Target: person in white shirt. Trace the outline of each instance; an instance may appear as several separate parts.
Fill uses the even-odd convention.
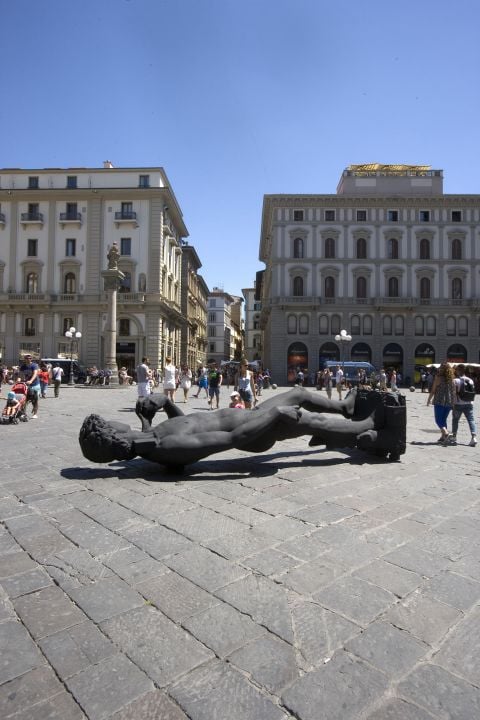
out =
[[[62,368],[56,363],[52,370],[52,377],[54,384],[54,397],[58,398],[62,379],[64,372]]]
[[[343,371],[339,365],[337,365],[336,370],[335,378],[336,382],[336,389],[338,393],[339,400],[343,399],[342,398],[343,381],[344,375]]]
[[[149,383],[149,366],[148,368],[149,360],[146,356],[142,358],[142,363],[138,365],[136,369],[137,379],[137,387],[138,397],[145,397],[150,394]]]
[[[172,402],[175,402],[175,392],[177,384],[177,371],[175,366],[172,362],[171,357],[165,357],[165,365],[163,371],[163,387],[165,395],[170,398]]]

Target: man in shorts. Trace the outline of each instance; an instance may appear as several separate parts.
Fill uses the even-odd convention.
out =
[[[217,366],[216,362],[213,362],[210,367],[208,373],[208,382],[209,386],[208,390],[209,396],[208,402],[210,406],[210,409],[219,409],[220,386],[221,387],[223,378],[221,373]],[[213,407],[214,399],[216,403],[215,408]]]
[[[23,375],[24,381],[28,388],[28,399],[30,399],[32,403],[32,419],[37,419],[38,415],[38,407],[41,390],[39,375],[39,365],[35,362],[34,362],[31,354],[26,354],[24,357],[24,361],[20,368]]]

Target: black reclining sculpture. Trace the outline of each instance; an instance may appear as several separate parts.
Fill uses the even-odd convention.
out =
[[[138,456],[178,470],[207,456],[233,448],[256,453],[267,451],[278,441],[305,435],[311,435],[310,445],[325,445],[329,448],[357,447],[396,461],[406,448],[406,418],[405,397],[399,394],[365,390],[352,390],[343,401],[330,400],[322,394],[310,392],[300,386],[289,391],[266,400],[255,410],[224,409],[213,412],[197,412],[186,415],[164,395],[153,395],[137,400],[136,412],[142,424],[142,431],[134,431],[128,425],[114,421],[107,421],[97,415],[89,415],[84,421],[80,430],[79,441],[84,456],[93,462],[106,463],[116,460],[128,460]],[[163,410],[169,418],[152,428],[152,422],[158,410]]]

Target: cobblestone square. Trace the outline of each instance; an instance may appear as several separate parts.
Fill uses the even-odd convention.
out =
[[[63,388],[57,400],[50,389],[36,420],[2,427],[2,468],[0,476],[0,710],[1,719],[48,718],[103,720],[337,720],[472,720],[480,715],[480,681],[478,655],[480,613],[480,449],[470,447],[466,423],[460,423],[457,446],[441,447],[426,394],[407,392],[407,451],[397,463],[385,463],[358,450],[332,451],[309,447],[307,437],[281,442],[262,456],[229,450],[188,467],[182,476],[143,460],[97,465],[82,457],[77,436],[84,417],[92,412],[136,427],[136,388]],[[206,400],[189,398],[185,411],[209,412]],[[220,407],[227,407],[229,393],[223,388]]]

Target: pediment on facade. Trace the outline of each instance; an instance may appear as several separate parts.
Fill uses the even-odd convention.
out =
[[[432,279],[435,275],[437,271],[437,269],[430,266],[420,266],[416,268],[415,269],[415,273],[417,277],[423,276],[424,277],[429,277]]]
[[[299,238],[305,239],[307,238],[309,233],[308,229],[307,229],[303,227],[296,227],[289,230],[289,235],[292,240],[298,237]]]
[[[372,236],[372,232],[370,229],[364,228],[359,228],[352,231],[352,236],[354,240],[358,240],[363,238],[368,239]]]
[[[449,278],[459,277],[466,278],[468,274],[468,272],[466,268],[459,266],[455,266],[457,267],[452,267],[448,269],[447,274]]]
[[[383,269],[383,272],[386,277],[397,276],[402,275],[406,272],[404,267],[399,265],[394,265],[396,266],[388,266]]]
[[[291,277],[294,276],[299,276],[305,277],[307,276],[309,272],[309,268],[308,268],[304,266],[296,265],[288,268],[288,272]]]
[[[433,240],[435,236],[435,232],[433,230],[427,229],[422,228],[415,231],[415,236],[416,234],[417,239],[426,239]]]
[[[372,272],[372,268],[368,266],[364,265],[360,266],[357,266],[352,269],[352,274],[354,277],[363,276],[370,276]]]
[[[335,240],[339,238],[340,236],[340,230],[332,227],[332,228],[325,229],[320,231],[320,235],[323,240],[330,238],[334,239]]]
[[[465,231],[459,230],[449,230],[451,231],[447,231],[447,236],[450,241],[457,239],[464,241],[466,238],[467,234]]]
[[[402,229],[396,228],[387,228],[383,230],[383,232],[385,239],[396,239],[400,241],[402,238],[404,233]]]
[[[325,277],[332,276],[338,277],[340,274],[340,268],[337,267],[332,265],[326,265],[328,266],[324,266],[320,269],[320,273],[321,277]]]

